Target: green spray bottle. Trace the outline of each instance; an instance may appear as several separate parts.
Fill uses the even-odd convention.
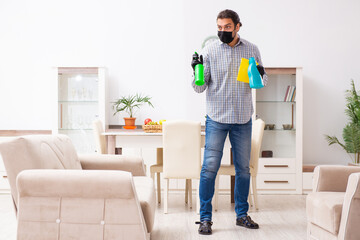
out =
[[[194,70],[195,80],[195,84],[199,86],[205,85],[204,84],[204,69],[202,56],[201,55],[199,60],[199,56],[197,52],[196,51],[194,55],[193,53],[193,63],[196,64]]]

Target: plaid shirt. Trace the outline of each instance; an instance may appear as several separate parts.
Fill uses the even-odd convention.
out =
[[[196,92],[201,93],[207,89],[206,96],[206,107],[207,115],[213,120],[217,122],[231,124],[243,124],[249,121],[253,113],[252,93],[248,83],[237,81],[237,77],[240,64],[242,57],[247,59],[254,57],[258,64],[262,65],[260,53],[256,45],[249,42],[244,39],[241,39],[233,48],[219,40],[210,44],[204,48],[202,53],[204,60],[204,70],[205,84],[201,86],[195,85],[195,81],[193,78],[192,85]],[[263,79],[264,85],[268,84],[267,83],[268,78],[265,72]]]

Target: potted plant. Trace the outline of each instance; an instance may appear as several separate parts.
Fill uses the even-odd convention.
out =
[[[352,79],[351,84],[351,89],[346,91],[346,108],[345,113],[349,118],[350,122],[344,127],[342,136],[343,136],[344,143],[341,143],[336,136],[325,135],[329,145],[338,144],[349,154],[352,159],[354,164],[348,164],[351,165],[359,165],[360,161],[360,97],[356,91],[354,82]]]
[[[113,116],[120,112],[124,111],[128,113],[129,117],[128,118],[124,117],[125,125],[128,128],[135,128],[135,122],[136,118],[134,117],[133,117],[135,110],[144,104],[148,104],[149,106],[153,107],[152,103],[150,101],[151,98],[148,96],[143,96],[139,94],[124,96],[123,96],[115,101],[113,105],[114,112]]]

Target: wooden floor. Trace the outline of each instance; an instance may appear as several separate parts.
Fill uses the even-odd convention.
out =
[[[0,194],[0,240],[15,240],[16,238],[16,219],[14,210],[13,205],[10,194]]]
[[[213,239],[220,239],[273,240],[287,240],[306,239],[306,230],[305,195],[259,195],[259,211],[250,210],[249,215],[260,225],[260,229],[255,230],[246,229],[235,225],[235,220],[234,205],[230,205],[230,195],[219,195],[219,211],[213,214],[213,235],[209,236],[202,236],[197,233],[198,226],[194,222],[199,220],[199,216],[195,212],[195,205],[193,210],[189,209],[184,203],[184,195],[179,193],[169,193],[169,203],[168,214],[163,214],[162,206],[158,207],[156,212],[154,229],[151,235],[151,240],[168,240]],[[16,221],[10,197],[10,195],[0,195],[0,240],[16,240]]]

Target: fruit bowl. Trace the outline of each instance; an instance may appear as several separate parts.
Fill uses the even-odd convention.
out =
[[[144,131],[144,132],[149,133],[158,133],[162,132],[162,125],[142,125],[142,127]]]

